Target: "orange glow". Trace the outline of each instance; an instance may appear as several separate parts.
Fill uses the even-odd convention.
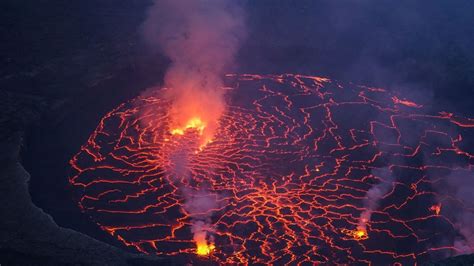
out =
[[[355,238],[360,239],[365,238],[363,237],[367,238],[367,235],[365,231],[363,230],[356,230],[354,233]]]
[[[199,256],[207,256],[209,255],[215,250],[215,246],[213,241],[213,237],[208,235],[206,225],[201,222],[196,222],[193,226],[192,230],[194,234],[193,238],[196,244],[196,248],[195,253]]]
[[[200,256],[206,256],[210,255],[211,252],[215,250],[215,245],[212,243],[208,244],[205,240],[204,242],[199,242],[197,243],[196,254]]]
[[[341,230],[342,232],[343,233],[357,241],[361,240],[365,240],[368,239],[368,235],[366,229],[362,228],[358,228],[354,230],[347,229],[343,229]]]
[[[191,129],[197,131],[197,132],[201,138],[200,144],[198,150],[202,151],[204,147],[208,144],[212,142],[212,136],[208,136],[210,135],[206,133],[204,133],[207,127],[207,123],[202,120],[201,118],[197,117],[193,117],[187,121],[185,125],[181,127],[177,127],[170,130],[171,135],[184,135],[187,131]],[[198,151],[194,152],[198,154]],[[166,142],[166,137],[165,140]]]
[[[441,210],[441,202],[440,204],[434,205],[433,205],[428,209],[430,210],[434,212],[435,212],[436,215],[439,215]]]
[[[430,258],[458,252],[453,241],[439,241],[439,224],[443,224],[443,235],[456,235],[458,230],[448,213],[444,214],[445,200],[459,205],[459,211],[470,211],[469,206],[458,202],[456,190],[439,193],[435,188],[447,179],[472,174],[474,151],[465,150],[467,139],[474,131],[474,119],[462,118],[446,113],[434,113],[430,110],[414,111],[400,103],[394,103],[389,91],[371,89],[312,77],[287,74],[280,76],[238,75],[227,82],[235,88],[228,92],[230,102],[222,116],[213,116],[210,110],[211,102],[199,105],[194,102],[208,97],[195,98],[176,106],[173,98],[154,95],[134,99],[121,105],[104,116],[87,141],[70,161],[71,167],[70,184],[78,194],[78,206],[103,230],[125,246],[132,248],[138,252],[160,256],[184,256],[188,261],[209,260],[209,264],[225,265],[272,264],[376,264],[383,260],[390,264],[414,265],[423,263]],[[379,182],[372,185],[372,170],[386,167],[400,178],[390,183],[385,175],[375,180],[394,185],[390,192],[369,194]],[[358,115],[348,124],[347,114],[360,108],[371,111],[374,115]],[[213,205],[207,202],[208,197],[185,198],[196,191],[204,191],[212,197]],[[199,146],[206,139],[213,140],[200,153]],[[171,135],[171,129],[181,129],[182,134]],[[447,161],[462,161],[462,165],[450,165]],[[398,248],[392,243],[403,243],[404,248]],[[383,138],[387,133],[395,138]]]
[[[168,112],[168,117],[169,133],[174,136],[187,135],[187,133],[194,134],[199,138],[199,151],[212,140],[216,131],[219,126],[219,122],[225,110],[225,104],[223,97],[225,91],[221,89],[221,84],[215,84],[208,88],[202,88],[200,83],[196,84],[194,77],[190,77],[187,83],[171,89],[163,89],[164,97],[170,100],[170,104]]]
[[[202,135],[204,130],[205,129],[207,124],[204,122],[198,117],[194,117],[190,119],[189,119],[186,124],[185,126],[172,129],[170,132],[173,135],[184,135],[185,131],[189,129],[196,129],[194,130],[198,131],[199,135]]]
[[[392,99],[395,104],[399,104],[404,105],[409,107],[418,108],[422,108],[423,106],[411,101],[399,99],[398,97],[394,96],[393,95]]]

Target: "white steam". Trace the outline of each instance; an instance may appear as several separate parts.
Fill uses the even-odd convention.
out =
[[[367,224],[371,219],[372,213],[379,207],[380,201],[389,191],[393,185],[394,177],[389,168],[382,168],[373,170],[372,174],[377,177],[381,179],[381,182],[375,185],[368,190],[366,194],[365,198],[363,202],[364,207],[364,211],[361,213],[357,227],[357,230],[360,230],[366,232]]]

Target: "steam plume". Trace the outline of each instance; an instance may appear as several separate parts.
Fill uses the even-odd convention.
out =
[[[453,171],[443,179],[443,182],[434,184],[436,188],[441,194],[438,200],[443,201],[443,210],[444,214],[451,219],[458,234],[454,239],[453,242],[455,249],[454,255],[469,254],[474,252],[474,197],[472,193],[474,190],[474,176],[470,169],[461,169],[463,168]],[[449,200],[453,198],[457,200]]]
[[[146,42],[153,48],[159,48],[171,61],[171,65],[164,78],[165,95],[172,103],[170,111],[170,130],[172,134],[183,134],[188,128],[193,128],[200,133],[202,146],[212,140],[220,118],[225,110],[222,76],[234,65],[234,58],[245,35],[245,29],[243,11],[234,0],[155,0],[154,4],[149,10],[147,18],[143,26],[143,31]],[[212,237],[208,233],[212,228],[209,221],[217,203],[217,197],[213,197],[206,188],[196,191],[182,191],[185,198],[185,208],[191,217],[193,222],[192,230],[197,246],[197,254],[206,255],[214,248]],[[175,166],[174,174],[185,179],[189,178],[190,173],[187,169],[187,154],[180,154],[171,158]]]
[[[164,87],[172,88],[165,93],[173,102],[170,113],[172,118],[171,128],[186,128],[186,124],[192,119],[199,119],[204,128],[202,134],[205,140],[211,140],[219,120],[225,109],[225,103],[222,88],[223,84],[222,77],[234,64],[234,58],[245,35],[244,17],[242,10],[234,0],[195,0],[191,1],[177,0],[156,0],[154,4],[150,9],[143,27],[145,39],[150,46],[159,48],[171,61],[171,65],[164,77]]]
[[[372,214],[379,206],[380,199],[387,193],[392,186],[392,182],[395,180],[389,168],[383,168],[381,169],[377,169],[373,171],[373,175],[382,178],[382,182],[374,186],[367,191],[366,197],[364,200],[364,211],[361,213],[357,227],[357,230],[365,233],[366,231],[367,223],[370,221]]]
[[[185,207],[186,210],[192,218],[192,226],[191,230],[194,235],[193,240],[195,241],[197,249],[196,252],[199,255],[207,255],[215,249],[213,233],[214,229],[211,222],[211,216],[215,209],[218,208],[217,195],[213,195],[205,190],[200,191],[194,191],[184,192],[189,194]]]
[[[219,195],[210,193],[210,192],[205,185],[201,185],[199,190],[187,188],[183,186],[180,187],[181,193],[185,198],[184,209],[191,219],[192,224],[191,229],[196,246],[196,253],[199,255],[207,255],[215,249],[214,239],[211,233],[214,229],[211,222],[211,217],[213,213],[219,206],[218,199]],[[171,166],[169,172],[174,179],[178,184],[186,183],[190,183],[191,173],[189,170],[189,154],[184,151],[184,147],[180,147],[170,156]]]

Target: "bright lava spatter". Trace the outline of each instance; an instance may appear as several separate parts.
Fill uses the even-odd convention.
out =
[[[74,172],[69,181],[79,195],[79,206],[104,230],[128,246],[145,253],[164,255],[187,255],[191,258],[197,253],[191,228],[191,219],[184,206],[183,189],[199,191],[201,185],[219,203],[217,208],[210,211],[215,246],[208,256],[213,261],[224,264],[257,263],[273,264],[314,262],[329,263],[392,263],[413,264],[456,253],[452,240],[456,233],[455,221],[445,206],[464,206],[453,197],[437,189],[452,172],[471,173],[474,157],[465,141],[473,136],[474,120],[460,117],[444,112],[430,113],[420,104],[382,89],[344,84],[324,78],[298,75],[227,75],[227,95],[229,104],[212,142],[199,151],[196,131],[191,129],[182,134],[170,135],[168,111],[170,103],[156,96],[139,97],[120,105],[105,116],[86,143],[70,162]],[[367,224],[365,233],[357,230],[359,216],[364,210],[364,198],[371,187],[384,181],[385,177],[373,174],[374,169],[388,169],[394,177],[389,190],[381,199]],[[181,149],[188,149],[191,179],[184,179],[166,174],[172,166],[171,154]]]

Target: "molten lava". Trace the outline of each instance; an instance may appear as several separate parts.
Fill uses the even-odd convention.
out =
[[[204,134],[207,124],[207,123],[202,121],[199,117],[194,117],[190,119],[189,119],[186,124],[182,127],[174,128],[170,130],[170,134],[173,135],[178,135],[182,136],[185,135],[186,131],[191,130],[195,130],[198,134],[200,139],[199,144],[198,150],[201,151],[207,145],[212,142],[212,135],[210,134]],[[165,137],[165,141],[170,141],[168,140],[170,139]]]
[[[341,230],[342,233],[353,239],[358,241],[365,240],[369,238],[366,229],[362,228],[357,228],[353,230],[347,229],[345,229],[345,228]]]
[[[209,243],[209,245],[205,240],[202,242],[196,242],[196,254],[200,256],[207,256],[211,254],[211,252],[215,250],[215,246],[213,243]]]
[[[356,238],[360,239],[364,237],[366,237],[367,233],[363,230],[357,230],[355,233]]]
[[[174,135],[184,135],[185,131],[189,129],[195,129],[200,134],[198,135],[202,135],[204,130],[206,127],[206,123],[204,123],[199,117],[196,117],[189,119],[185,126],[180,128],[175,128],[170,131],[171,134]]]
[[[196,255],[205,256],[220,264],[241,264],[308,265],[315,264],[421,264],[437,257],[456,252],[457,246],[442,237],[456,234],[457,228],[452,217],[440,211],[447,203],[459,210],[466,210],[466,206],[456,200],[456,194],[435,189],[454,173],[462,177],[474,170],[474,154],[465,141],[474,135],[474,120],[449,113],[430,113],[413,100],[381,89],[342,83],[320,77],[286,74],[282,75],[227,75],[227,82],[231,88],[226,92],[229,102],[219,119],[211,123],[211,114],[191,111],[176,119],[179,110],[175,109],[169,99],[156,96],[139,97],[122,104],[104,116],[81,150],[70,161],[73,171],[69,180],[77,193],[79,206],[98,226],[128,247],[144,253],[170,256],[186,254],[192,260]],[[202,138],[211,127],[213,141],[202,147]],[[175,159],[185,152],[185,165]],[[195,201],[189,202],[188,193],[193,193]],[[206,226],[196,229],[197,221]],[[377,204],[366,204],[371,200],[377,200]]]
[[[441,209],[441,204],[436,204],[438,205],[432,205],[429,209],[435,213],[436,215],[440,215]]]

